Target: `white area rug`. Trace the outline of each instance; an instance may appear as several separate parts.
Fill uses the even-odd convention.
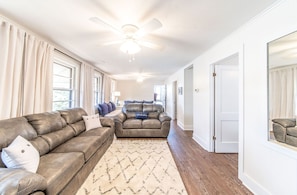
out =
[[[186,195],[187,193],[169,148],[166,140],[162,139],[138,139],[134,140],[116,139],[114,141],[88,177],[77,193],[77,195],[98,195],[103,194],[114,195],[118,194],[125,195],[137,194],[142,195],[160,195],[165,194],[172,195],[179,194]]]

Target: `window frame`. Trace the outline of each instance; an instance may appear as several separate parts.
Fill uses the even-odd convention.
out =
[[[94,100],[94,104],[96,105],[102,103],[102,85],[103,87],[102,83],[103,81],[102,77],[103,78],[101,73],[95,70],[94,73],[93,80],[94,84],[93,88]],[[97,82],[97,90],[95,87],[95,83]],[[97,81],[96,80],[97,78]]]
[[[69,89],[56,87],[53,86],[52,109],[53,110],[55,110],[54,105],[55,102],[68,102],[69,107],[57,108],[58,109],[64,109],[73,108],[79,106],[80,99],[79,98],[79,89],[80,84],[79,82],[80,74],[79,76],[80,68],[80,62],[77,61],[64,54],[56,52],[53,61],[53,69],[54,69],[55,64],[68,68],[71,70],[71,83]],[[71,91],[71,97],[67,100],[63,101],[54,99],[54,93],[55,89],[57,91]],[[54,84],[54,76],[55,78],[54,71],[53,72],[53,81],[52,81]]]

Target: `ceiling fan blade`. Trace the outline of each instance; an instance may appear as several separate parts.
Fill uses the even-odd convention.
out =
[[[103,25],[102,24],[109,28],[114,32],[122,37],[124,37],[123,32],[114,26],[103,20],[97,17],[91,17],[89,20],[99,25]]]
[[[110,41],[101,43],[101,45],[106,46],[111,45],[120,44],[124,42],[124,39],[122,39],[120,40]]]
[[[162,50],[163,48],[163,46],[158,44],[153,43],[148,41],[144,41],[141,40],[137,42],[142,46],[157,50]]]
[[[149,33],[162,27],[162,23],[158,20],[154,18],[154,19],[151,20],[140,28],[136,33],[136,36],[141,37]]]

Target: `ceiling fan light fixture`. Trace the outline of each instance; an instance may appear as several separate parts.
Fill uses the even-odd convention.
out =
[[[126,40],[121,46],[120,49],[121,51],[130,55],[132,55],[138,53],[141,49],[141,48],[136,42],[136,41],[129,39],[130,40]]]

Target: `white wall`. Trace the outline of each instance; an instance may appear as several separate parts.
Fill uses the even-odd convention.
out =
[[[154,85],[161,85],[165,83],[157,81],[149,80],[145,80],[142,82],[138,82],[135,80],[119,80],[117,81],[116,90],[121,92],[121,97],[120,95],[119,99],[122,103],[125,100],[153,100],[154,98]]]
[[[210,110],[212,109],[210,105],[211,95],[210,89],[211,73],[211,64],[212,64],[236,53],[239,53],[240,89],[240,120],[239,177],[247,187],[251,189],[255,194],[297,194],[297,150],[268,141],[267,136],[268,131],[267,94],[267,42],[297,30],[297,0],[283,0],[274,5],[274,7],[257,16],[251,21],[223,40],[189,64],[194,64],[194,88],[200,89],[198,93],[194,93],[194,139],[207,150],[210,150],[211,141],[210,136],[211,127],[210,120]],[[175,77],[180,84],[184,80],[178,77],[183,71],[183,68],[169,78],[166,82],[170,82]]]
[[[177,113],[176,120],[177,118],[177,123],[183,130],[184,128],[184,93],[181,95],[177,95],[176,104],[177,104],[176,109],[177,109]],[[172,87],[174,81],[175,82],[176,80],[177,84],[177,88],[181,87],[184,88],[184,69],[181,70],[172,75],[165,81],[167,88]],[[174,116],[174,113],[171,113],[175,110],[171,107],[173,106],[173,101],[168,99],[171,97],[172,99],[172,97],[175,94],[171,94],[172,96],[170,96],[171,95],[167,93],[168,102],[172,102],[172,104],[167,105],[167,111],[169,116]]]
[[[193,67],[191,66],[190,68],[186,68],[184,71],[184,130],[193,130],[193,89]]]

